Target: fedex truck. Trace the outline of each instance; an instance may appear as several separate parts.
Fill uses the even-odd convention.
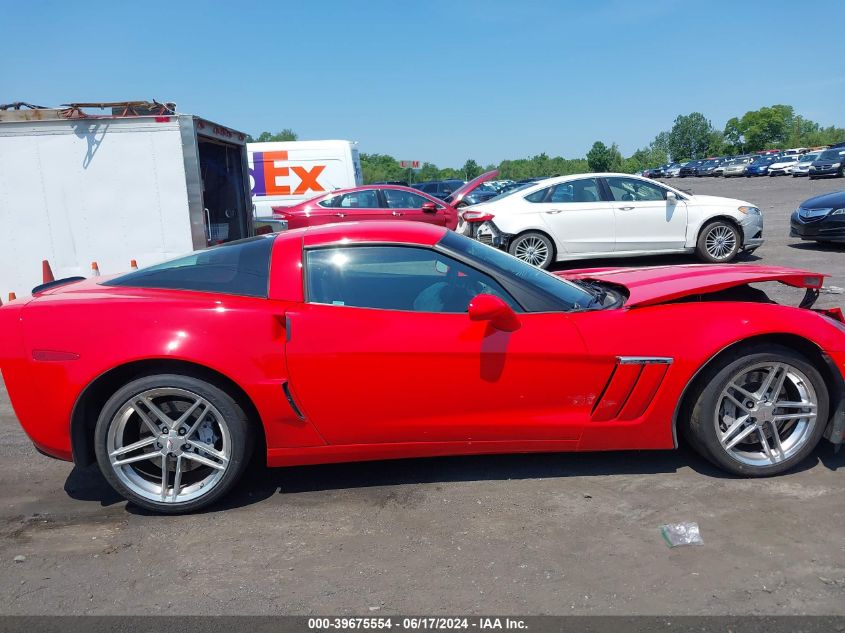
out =
[[[48,261],[56,278],[91,275],[93,261],[104,275],[129,270],[131,259],[143,266],[226,241],[242,238],[254,234],[247,165],[245,134],[190,114],[180,114],[162,105],[134,102],[117,104],[77,104],[61,109],[0,109],[0,223],[5,241],[0,249],[0,296],[4,301],[10,291],[22,297],[42,281],[42,259]],[[104,115],[91,115],[82,108],[111,106]]]
[[[363,179],[357,143],[344,140],[322,140],[318,141],[302,141],[251,143],[247,144],[251,189],[256,218],[271,216],[273,206],[291,206],[333,190],[363,185]]]

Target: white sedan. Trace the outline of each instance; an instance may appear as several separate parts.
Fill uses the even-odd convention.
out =
[[[801,156],[796,154],[797,155],[786,155],[776,159],[776,161],[769,165],[768,176],[789,175],[798,163]]]
[[[506,250],[518,258],[542,268],[548,268],[553,262],[600,257],[615,257],[675,253],[695,253],[706,262],[729,262],[742,250],[750,252],[762,245],[763,218],[759,209],[748,202],[727,198],[688,194],[652,180],[626,174],[598,173],[549,178],[464,209],[460,230],[483,242]]]

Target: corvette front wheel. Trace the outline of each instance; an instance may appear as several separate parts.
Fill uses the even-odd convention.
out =
[[[157,375],[138,379],[123,386],[108,400],[100,414],[95,431],[95,450],[99,466],[106,479],[118,493],[139,506],[161,513],[178,513],[194,511],[212,503],[226,493],[241,475],[251,453],[252,439],[245,413],[228,394],[208,382],[183,375]]]
[[[708,369],[698,382],[699,390],[690,415],[687,431],[692,444],[706,458],[729,472],[752,477],[773,475],[789,470],[807,457],[821,439],[828,416],[828,390],[823,377],[805,356],[791,349],[776,345],[765,345],[754,349],[752,353],[735,355]]]

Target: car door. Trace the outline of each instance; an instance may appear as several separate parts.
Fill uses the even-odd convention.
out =
[[[434,225],[454,227],[457,220],[454,210],[446,205],[442,201],[403,189],[386,189],[381,190],[384,205],[388,211],[387,215],[396,219],[426,222]]]
[[[616,230],[616,252],[658,251],[683,249],[686,242],[687,216],[687,204],[679,195],[674,203],[666,200],[668,190],[655,183],[634,178],[613,176],[604,179],[610,191],[613,201],[614,218]]]
[[[610,202],[604,200],[598,178],[582,178],[562,182],[526,196],[525,200],[538,208],[542,220],[549,228],[558,244],[562,246],[568,254],[604,254],[613,252],[615,240],[614,213]]]
[[[304,415],[330,444],[527,440],[577,440],[590,416],[592,404],[610,374],[611,367],[587,361],[584,341],[565,313],[519,313],[521,327],[513,332],[502,332],[485,323],[471,321],[465,311],[471,298],[479,293],[496,294],[519,311],[519,305],[493,277],[433,249],[399,245],[333,246],[306,250],[304,267],[306,302],[286,312],[287,330],[286,357],[293,397]]]

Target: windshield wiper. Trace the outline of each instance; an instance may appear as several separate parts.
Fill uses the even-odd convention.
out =
[[[585,308],[589,308],[593,306],[604,307],[604,303],[609,293],[607,289],[602,285],[596,282],[581,280],[573,280],[571,281],[591,295],[591,301]]]

